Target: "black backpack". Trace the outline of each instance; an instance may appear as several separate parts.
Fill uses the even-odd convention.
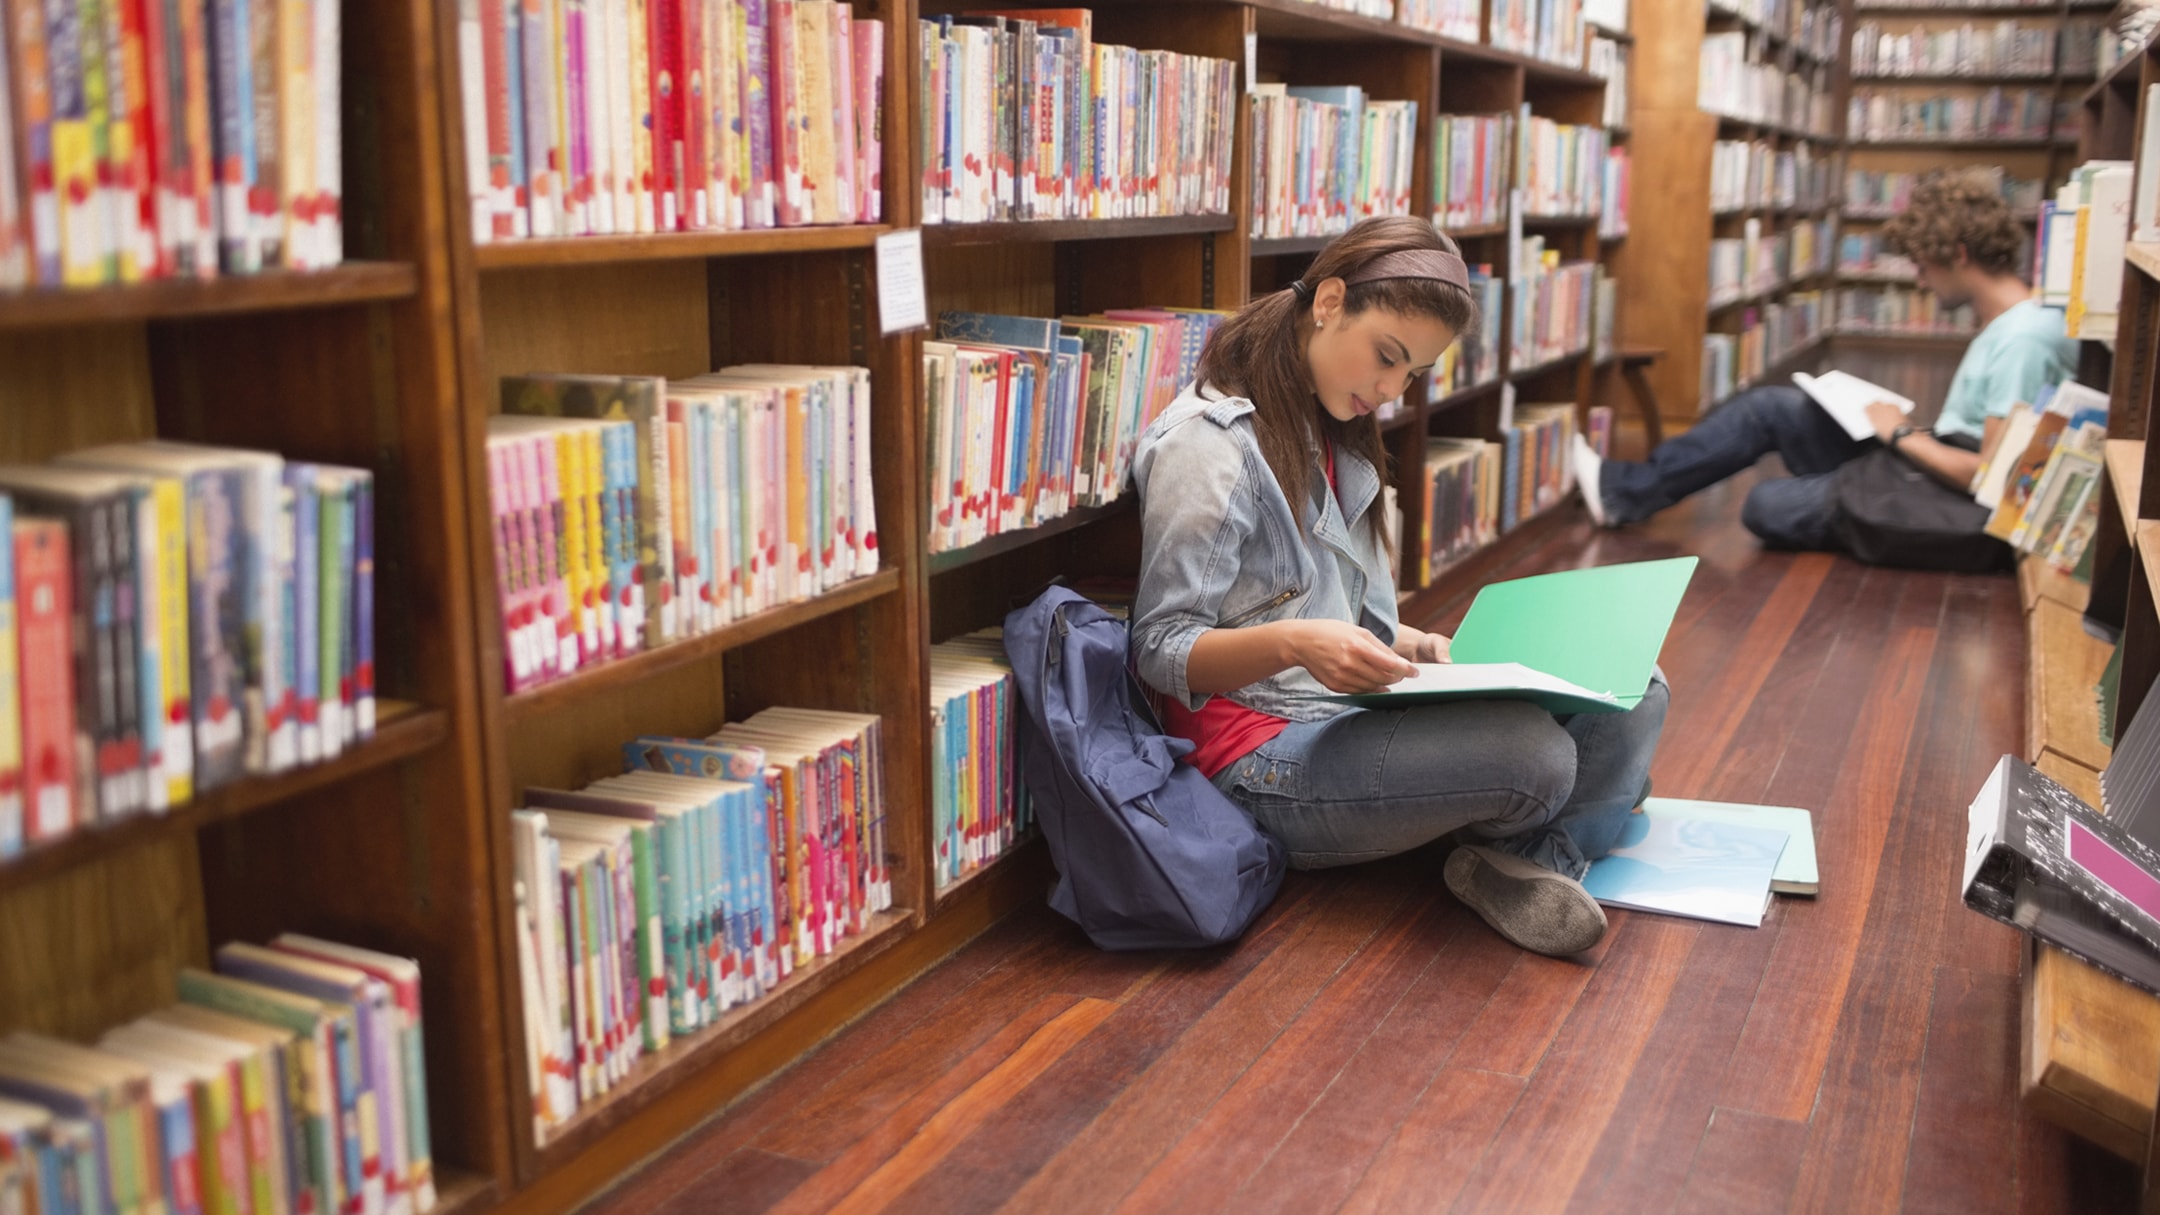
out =
[[[1842,550],[1869,564],[1911,569],[1989,574],[2012,568],[2014,555],[2010,546],[1984,532],[1991,510],[1887,448],[1876,448],[1842,466],[1838,471],[1833,532]]]

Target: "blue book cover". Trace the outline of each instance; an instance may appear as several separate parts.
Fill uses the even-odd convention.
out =
[[[1783,828],[1740,825],[1721,821],[1632,814],[1617,846],[1605,857],[1594,862],[1581,884],[1598,901],[1617,907],[1755,927],[1759,926],[1768,904],[1777,863],[1789,840]]]
[[[949,310],[938,314],[938,340],[1008,346],[1048,353],[1058,348],[1059,322],[1052,318],[1038,318]]]
[[[1520,428],[1508,427],[1503,430],[1504,447],[1503,458],[1503,481],[1501,497],[1501,531],[1506,532],[1517,526],[1520,495],[1522,450],[1522,438]]]

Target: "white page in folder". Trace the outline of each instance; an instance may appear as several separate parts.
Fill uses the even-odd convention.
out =
[[[1876,432],[1866,413],[1867,407],[1874,402],[1888,402],[1909,415],[1915,404],[1912,400],[1873,383],[1841,371],[1829,371],[1820,376],[1798,373],[1793,374],[1793,381],[1814,400],[1856,441],[1876,437]]]

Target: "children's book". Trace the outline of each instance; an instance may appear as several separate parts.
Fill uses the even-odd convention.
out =
[[[1771,883],[1780,857],[1788,845],[1789,834],[1780,827],[1743,825],[1711,819],[1649,814],[1632,815],[1617,847],[1593,864],[1581,883],[1592,896],[1610,906],[1758,927],[1771,897]]]
[[[1912,400],[1871,382],[1841,371],[1829,371],[1819,377],[1802,372],[1793,374],[1793,381],[1816,402],[1856,441],[1877,437],[1877,430],[1866,414],[1872,403],[1886,402],[1896,406],[1903,413],[1910,414],[1916,404]]]

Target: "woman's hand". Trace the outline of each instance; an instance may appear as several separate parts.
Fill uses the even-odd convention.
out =
[[[1302,666],[1327,689],[1340,694],[1374,693],[1416,673],[1414,665],[1381,642],[1373,633],[1359,626],[1335,620],[1295,620],[1278,624],[1288,632],[1287,649],[1292,665]]]
[[[1450,661],[1450,639],[1444,635],[1422,631],[1406,626],[1398,626],[1394,652],[1413,663],[1445,663]]]

